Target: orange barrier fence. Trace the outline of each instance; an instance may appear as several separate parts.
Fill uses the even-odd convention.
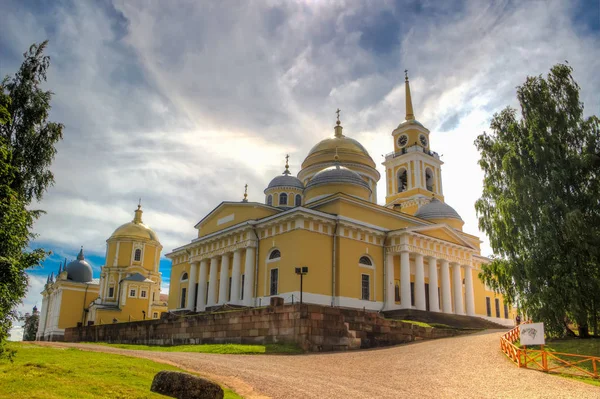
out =
[[[514,343],[520,339],[520,330],[518,326],[503,335],[500,339],[500,347],[504,354],[519,367],[530,368],[546,372],[551,372],[581,376],[586,376],[594,378],[599,378],[598,368],[600,365],[600,357],[588,356],[575,354],[546,351],[542,344],[539,350],[528,349],[524,346],[518,348]]]

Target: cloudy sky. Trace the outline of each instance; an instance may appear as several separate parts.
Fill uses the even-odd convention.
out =
[[[33,244],[55,252],[41,267],[30,272],[30,291],[21,308],[22,312],[42,303],[40,294],[47,275],[66,257],[73,259],[83,245],[97,277],[104,262],[105,241],[116,227],[131,220],[139,197],[143,198],[144,221],[156,230],[167,252],[195,237],[194,224],[222,200],[242,200],[244,183],[249,183],[249,200],[263,201],[262,192],[272,177],[282,173],[285,153],[289,153],[292,172],[296,172],[313,144],[332,135],[336,108],[341,108],[344,133],[362,142],[378,165],[393,146],[390,133],[404,118],[404,68],[409,70],[416,118],[431,130],[431,148],[443,155],[444,197],[465,219],[465,232],[479,233],[473,205],[481,192],[482,173],[477,165],[478,154],[472,142],[486,129],[493,114],[508,105],[516,106],[515,89],[529,75],[545,74],[553,64],[568,60],[580,85],[587,114],[600,114],[600,15],[599,1],[353,1],[134,1],[4,0],[0,17],[0,76],[15,73],[22,60],[22,54],[31,44],[48,39],[51,65],[46,86],[53,91],[51,119],[65,124],[64,138],[52,167],[56,182],[38,206],[48,212],[34,225],[39,237]],[[166,258],[160,263],[167,292],[170,270]],[[383,180],[377,188],[380,202],[386,197]],[[484,255],[491,253],[484,234]]]

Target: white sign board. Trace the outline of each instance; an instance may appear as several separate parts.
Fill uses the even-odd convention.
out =
[[[520,324],[520,345],[545,345],[544,331],[544,327],[543,323],[529,323],[525,324]]]

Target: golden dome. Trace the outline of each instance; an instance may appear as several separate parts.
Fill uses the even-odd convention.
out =
[[[335,136],[321,141],[312,148],[302,164],[303,169],[315,164],[325,162],[331,162],[337,152],[340,162],[345,163],[347,162],[363,164],[372,168],[376,168],[375,164],[368,152],[358,141],[343,135],[341,132],[342,127],[338,125],[335,130],[336,130]]]
[[[122,238],[132,238],[159,241],[159,240],[155,232],[149,227],[143,223],[141,217],[143,212],[141,209],[141,205],[138,205],[138,209],[135,211],[135,215],[133,221],[124,224],[117,228],[113,233],[109,239]]]

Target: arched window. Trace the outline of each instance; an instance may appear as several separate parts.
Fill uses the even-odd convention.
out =
[[[288,195],[285,193],[281,193],[279,196],[279,206],[286,205],[287,205]]]
[[[366,256],[362,256],[359,260],[359,264],[367,266],[371,266],[373,265],[371,259]]]
[[[429,191],[434,191],[434,182],[433,173],[431,169],[429,168],[427,168],[425,172],[426,182],[426,189]]]
[[[302,198],[300,194],[296,194],[295,199],[295,206],[301,206],[302,202]]]
[[[188,279],[188,273],[186,272],[184,272],[181,277],[181,281],[187,281]]]
[[[139,261],[141,260],[141,256],[142,252],[139,248],[135,250],[134,257],[134,261]]]
[[[281,257],[281,254],[279,250],[278,249],[274,249],[269,255],[269,260],[273,260],[278,259]]]
[[[267,200],[267,205],[268,205],[272,206],[273,200],[273,199],[272,195],[268,195]]]
[[[406,169],[401,169],[398,173],[398,193],[403,192],[407,190],[408,188],[407,172]]]

